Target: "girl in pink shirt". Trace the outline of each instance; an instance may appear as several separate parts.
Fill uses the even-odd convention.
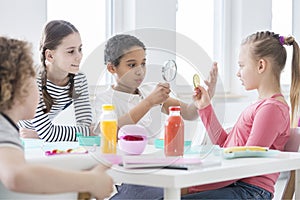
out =
[[[243,146],[259,146],[268,147],[271,149],[283,150],[284,146],[288,139],[290,128],[290,118],[289,107],[281,93],[280,84],[280,75],[285,65],[287,54],[284,45],[293,45],[292,72],[292,80],[290,97],[291,103],[291,121],[293,125],[298,121],[294,118],[297,114],[300,90],[299,75],[299,48],[297,43],[292,36],[284,37],[269,31],[255,33],[249,36],[242,42],[239,57],[239,69],[236,75],[241,81],[246,90],[252,90],[257,89],[259,97],[257,101],[244,110],[232,130],[228,133],[222,128],[215,114],[210,102],[210,99],[206,90],[200,86],[195,89],[194,102],[198,110],[199,115],[204,124],[212,142],[222,147]],[[274,186],[280,173],[278,173],[264,175],[205,185],[192,187],[188,188],[189,195],[184,196],[184,198],[201,199],[272,199],[274,191]]]

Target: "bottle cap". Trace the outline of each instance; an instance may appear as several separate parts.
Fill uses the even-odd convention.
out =
[[[180,106],[170,106],[169,109],[169,111],[180,111]]]
[[[115,109],[114,105],[110,104],[103,104],[102,106],[102,110],[108,111],[113,110]]]

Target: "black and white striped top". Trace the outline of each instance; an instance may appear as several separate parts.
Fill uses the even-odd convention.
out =
[[[89,127],[92,122],[92,115],[91,106],[89,98],[88,87],[86,76],[82,73],[77,73],[74,78],[74,85],[75,93],[80,96],[74,99],[70,98],[68,93],[70,85],[64,86],[58,86],[47,80],[47,90],[50,95],[54,101],[54,103],[49,113],[44,113],[43,111],[46,107],[42,98],[41,85],[41,81],[40,76],[37,80],[38,86],[39,86],[40,98],[39,104],[36,111],[35,118],[31,120],[24,120],[20,121],[18,125],[21,127],[32,129],[36,131],[41,139],[48,142],[61,141],[77,141],[76,133],[79,132],[86,136],[89,135]],[[70,125],[71,126],[53,124],[52,122],[55,116],[56,116],[70,105],[70,104],[74,103],[75,116],[76,122],[76,126]]]

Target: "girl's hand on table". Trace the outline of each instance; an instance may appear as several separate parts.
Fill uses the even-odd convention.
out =
[[[89,128],[90,134],[89,132],[89,136],[99,136],[99,133],[96,133],[96,130],[98,129],[95,129],[96,125],[95,124],[91,124]]]

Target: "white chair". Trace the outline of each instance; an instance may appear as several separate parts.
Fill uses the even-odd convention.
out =
[[[15,200],[19,199],[26,200],[43,200],[58,199],[71,200],[75,200],[79,199],[79,195],[76,193],[69,193],[51,194],[38,194],[20,193],[14,192],[7,190],[1,182],[0,183],[0,199],[11,200]]]
[[[284,150],[290,152],[297,152],[299,151],[300,141],[300,127],[296,127],[298,128],[291,128],[290,133],[290,137],[288,141],[285,146]],[[293,199],[293,197],[295,189],[295,170],[291,170],[293,171],[290,171],[290,174],[284,189],[283,192],[282,199]]]
[[[46,200],[55,199],[74,200],[88,200],[92,199],[90,194],[85,192],[81,193],[74,193],[76,192],[71,193],[67,193],[49,194],[37,194],[21,193],[13,192],[6,189],[0,181],[0,199],[11,200],[21,199],[24,200]]]
[[[297,152],[299,151],[300,141],[300,127],[296,127],[298,128],[291,128],[290,131],[290,135],[289,139],[286,144],[284,150],[284,151],[293,152]]]

